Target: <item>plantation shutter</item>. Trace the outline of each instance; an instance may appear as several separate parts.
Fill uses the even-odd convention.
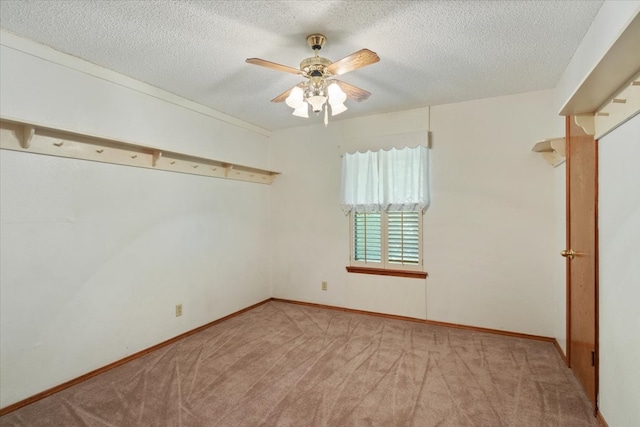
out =
[[[387,250],[389,263],[406,264],[419,264],[420,260],[420,217],[421,213],[417,211],[394,211],[388,213],[388,237],[387,235],[388,246]]]
[[[374,213],[354,212],[354,230],[353,234],[354,242],[354,260],[362,262],[381,262],[382,256],[382,228],[381,213],[377,212]]]

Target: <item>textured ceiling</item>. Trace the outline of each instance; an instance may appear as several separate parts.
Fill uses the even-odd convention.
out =
[[[84,0],[60,1],[0,0],[0,26],[9,31],[166,90],[266,129],[278,129],[321,122],[321,117],[312,116],[308,119],[293,117],[287,105],[270,103],[271,99],[301,81],[301,77],[245,63],[245,58],[256,57],[298,68],[300,60],[313,55],[306,43],[306,35],[318,32],[327,35],[327,43],[320,54],[334,61],[365,47],[379,54],[380,62],[341,76],[341,80],[370,91],[373,96],[361,103],[347,101],[348,111],[331,120],[550,88],[555,86],[603,1],[209,1],[184,1]]]

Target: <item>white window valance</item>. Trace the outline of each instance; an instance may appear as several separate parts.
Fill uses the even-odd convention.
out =
[[[344,154],[343,159],[341,187],[341,205],[346,214],[352,211],[361,212],[402,211],[425,211],[429,205],[428,166],[428,148],[423,146],[412,148],[407,147],[400,149],[396,149],[350,153]]]

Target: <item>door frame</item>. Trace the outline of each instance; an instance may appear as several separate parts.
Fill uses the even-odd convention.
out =
[[[566,129],[565,133],[566,155],[565,188],[566,194],[565,199],[566,225],[566,249],[572,249],[571,234],[571,166],[570,155],[571,134],[570,130],[572,121],[584,131],[586,135],[594,137],[595,152],[594,159],[595,176],[594,183],[594,261],[594,318],[594,392],[595,396],[587,396],[593,404],[594,415],[598,414],[599,370],[599,242],[598,219],[599,169],[598,165],[599,155],[599,140],[595,138],[594,115],[575,116],[571,115],[565,118]],[[566,280],[566,365],[573,370],[572,363],[572,334],[571,330],[573,322],[572,315],[572,290],[571,259],[567,258],[565,262]]]

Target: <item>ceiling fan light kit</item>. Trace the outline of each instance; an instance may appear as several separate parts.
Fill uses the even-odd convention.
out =
[[[285,103],[290,107],[294,109],[300,108],[304,102],[304,90],[298,86],[291,89],[289,96],[285,99]]]
[[[307,118],[309,117],[308,110],[309,104],[306,102],[302,102],[299,107],[294,109],[293,115],[298,117]]]
[[[342,103],[338,104],[331,104],[332,117],[333,116],[335,116],[347,110],[347,107]]]
[[[348,110],[344,103],[348,97],[359,102],[365,100],[370,96],[369,92],[333,78],[334,76],[343,74],[379,61],[378,54],[367,49],[362,49],[336,62],[331,61],[318,55],[319,50],[323,47],[327,38],[321,34],[313,34],[307,37],[307,42],[314,52],[314,56],[302,60],[298,69],[256,58],[249,58],[245,62],[299,75],[308,79],[286,91],[272,100],[272,102],[284,102],[294,110],[292,114],[298,117],[309,118],[308,110],[310,105],[312,111],[318,115],[324,111],[324,119],[325,127],[328,123],[328,110],[331,105],[331,115],[334,116]]]

